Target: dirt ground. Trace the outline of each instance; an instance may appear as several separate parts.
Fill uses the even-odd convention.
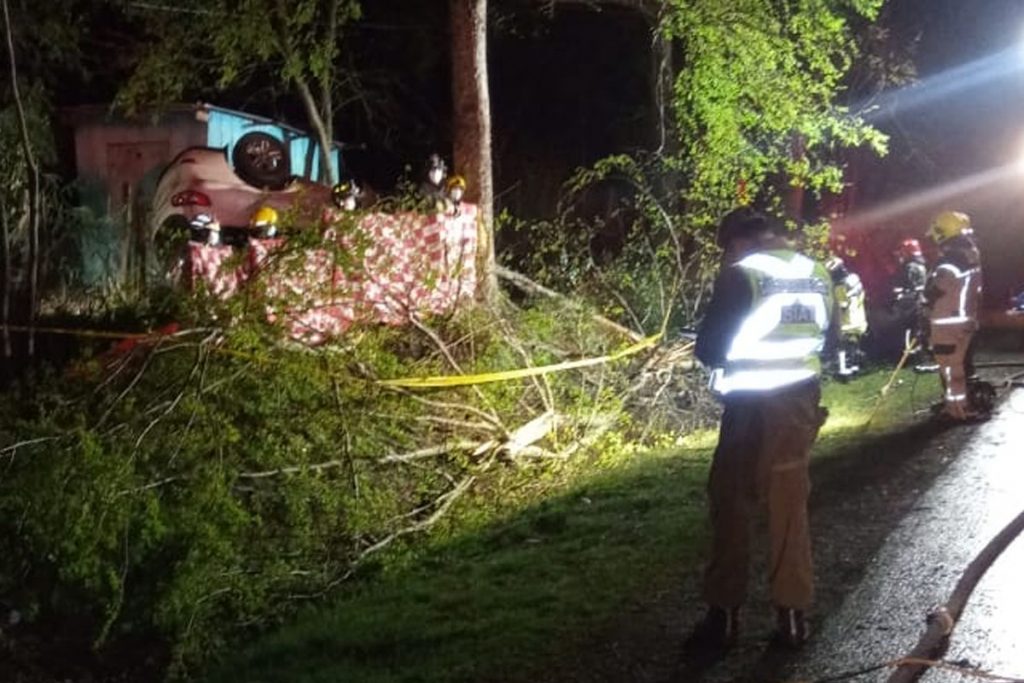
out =
[[[933,421],[925,421],[906,432],[862,441],[837,457],[813,463],[811,473],[813,485],[810,507],[816,571],[816,604],[811,619],[812,632],[838,607],[863,576],[872,558],[899,520],[916,505],[919,497],[952,461],[973,432],[974,426],[948,427]],[[764,576],[764,551],[762,547],[752,567],[751,600],[741,613],[741,638],[726,658],[709,666],[690,665],[682,658],[682,643],[694,623],[702,616],[704,607],[699,598],[700,567],[688,567],[633,602],[616,622],[580,643],[530,680],[545,682],[607,683],[629,681],[649,683],[754,683],[787,681],[786,669],[793,658],[766,647],[775,623]],[[1004,377],[1006,372],[989,374]]]

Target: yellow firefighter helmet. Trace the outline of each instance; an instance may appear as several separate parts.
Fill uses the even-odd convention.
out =
[[[251,216],[250,225],[257,228],[263,228],[277,225],[279,220],[278,212],[273,207],[267,206],[262,206]]]
[[[927,235],[936,243],[940,244],[952,238],[962,235],[972,233],[970,219],[967,214],[957,211],[944,211],[934,218]]]

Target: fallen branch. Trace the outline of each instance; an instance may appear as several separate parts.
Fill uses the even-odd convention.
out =
[[[476,480],[476,475],[468,475],[450,490],[437,498],[432,504],[437,507],[429,517],[397,530],[389,534],[361,551],[349,564],[348,570],[330,581],[318,591],[312,594],[290,595],[290,599],[313,599],[322,597],[328,594],[332,589],[351,578],[357,570],[368,558],[386,548],[397,540],[405,536],[428,530],[441,519],[451,508],[454,504],[471,486]],[[431,506],[425,506],[416,511],[423,511]]]
[[[478,431],[489,433],[495,432],[495,428],[492,424],[481,422],[476,422],[465,420],[461,420],[432,415],[415,416],[413,420],[417,422],[428,423],[451,427],[456,429]],[[396,419],[394,415],[385,415],[378,413],[372,413],[375,415]],[[409,418],[402,418],[406,420]]]
[[[346,576],[350,576],[355,569],[357,565],[373,554],[382,550],[396,540],[407,535],[427,530],[444,516],[458,498],[465,493],[476,479],[476,475],[469,475],[451,490],[438,498],[435,502],[439,504],[433,513],[425,519],[391,533],[386,537],[363,550],[353,562],[349,571]]]
[[[931,660],[940,658],[947,651],[951,635],[974,589],[989,568],[1000,555],[1024,530],[1024,512],[1022,512],[998,533],[982,550],[968,566],[962,575],[948,601],[930,612],[926,619],[926,629],[915,647],[904,659],[909,660]],[[887,683],[911,683],[919,678],[928,667],[918,662],[902,664],[889,678]]]
[[[415,316],[410,316],[409,320],[413,326],[419,330],[433,342],[455,371],[460,374],[465,374],[461,367],[452,354],[448,346],[437,333],[425,324]],[[507,432],[499,417],[492,403],[482,391],[476,386],[470,387],[485,406],[486,404],[491,410],[492,416],[504,433]]]
[[[442,455],[455,451],[473,451],[481,446],[480,442],[458,441],[451,443],[419,449],[411,452],[398,454],[391,454],[378,458],[376,462],[384,464],[406,463],[415,460]],[[283,475],[307,472],[318,472],[345,466],[349,464],[347,459],[336,459],[312,464],[289,466],[264,471],[248,472],[242,472],[237,475],[239,479],[260,479]]]
[[[165,478],[149,483],[137,488],[120,490],[116,493],[115,497],[139,493],[158,488],[166,485],[187,478],[183,476],[170,476]]]
[[[544,375],[531,377],[530,380],[540,396],[546,412],[553,412],[555,399],[548,378]],[[502,327],[502,331],[506,341],[512,349],[518,353],[522,359],[525,367],[535,367],[532,358],[511,330],[506,322]],[[519,401],[525,401],[525,395]]]
[[[0,455],[5,454],[9,452],[13,455],[19,448],[45,442],[54,441],[63,437],[59,436],[47,436],[45,437],[39,437],[25,440],[0,448]]]
[[[407,389],[399,387],[380,385],[387,389],[401,394],[415,401],[428,406],[441,409],[467,412],[478,417],[487,422],[495,428],[500,430],[505,433],[504,428],[496,417],[474,406],[467,404],[454,403],[427,398]]]
[[[501,266],[496,266],[495,272],[497,276],[509,282],[527,294],[538,295],[568,303],[570,299],[564,295],[543,286],[524,275]],[[591,318],[599,324],[617,333],[625,336],[635,342],[639,342],[644,338],[642,334],[636,332],[599,314],[592,314]]]
[[[552,411],[547,411],[514,430],[509,435],[508,440],[500,445],[499,450],[513,458],[519,455],[528,447],[547,436],[558,423],[558,415]]]

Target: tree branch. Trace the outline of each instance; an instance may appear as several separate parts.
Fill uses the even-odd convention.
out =
[[[16,108],[22,146],[29,177],[29,287],[28,331],[27,352],[30,359],[35,354],[35,335],[34,328],[37,313],[40,204],[40,185],[39,170],[33,152],[24,108],[18,85],[18,78],[10,12],[7,0],[2,0],[7,48],[9,56],[12,94]]]
[[[526,276],[502,266],[496,266],[495,272],[497,276],[509,282],[527,294],[543,296],[567,303],[571,303],[570,299],[566,296],[537,283]],[[643,340],[643,335],[621,325],[599,314],[592,314],[592,319],[603,326],[636,342]]]

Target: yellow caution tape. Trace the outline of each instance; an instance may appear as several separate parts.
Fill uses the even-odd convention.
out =
[[[632,355],[655,345],[663,335],[662,331],[613,354],[548,365],[504,371],[467,375],[441,376],[379,380],[378,383],[385,386],[409,388],[429,388],[462,386],[504,381],[523,378],[606,363]]]
[[[378,385],[407,388],[429,388],[463,386],[512,380],[603,364],[633,355],[653,346],[663,337],[663,330],[613,354],[548,365],[485,373],[466,375],[401,378],[377,380]],[[62,334],[86,337],[125,340],[158,339],[169,335],[157,331],[145,332],[123,332],[51,327],[33,327],[34,332],[41,334]],[[216,348],[217,352],[256,362],[269,362],[268,358],[224,348]],[[18,332],[29,332],[29,326],[11,325],[0,325],[0,329]]]

